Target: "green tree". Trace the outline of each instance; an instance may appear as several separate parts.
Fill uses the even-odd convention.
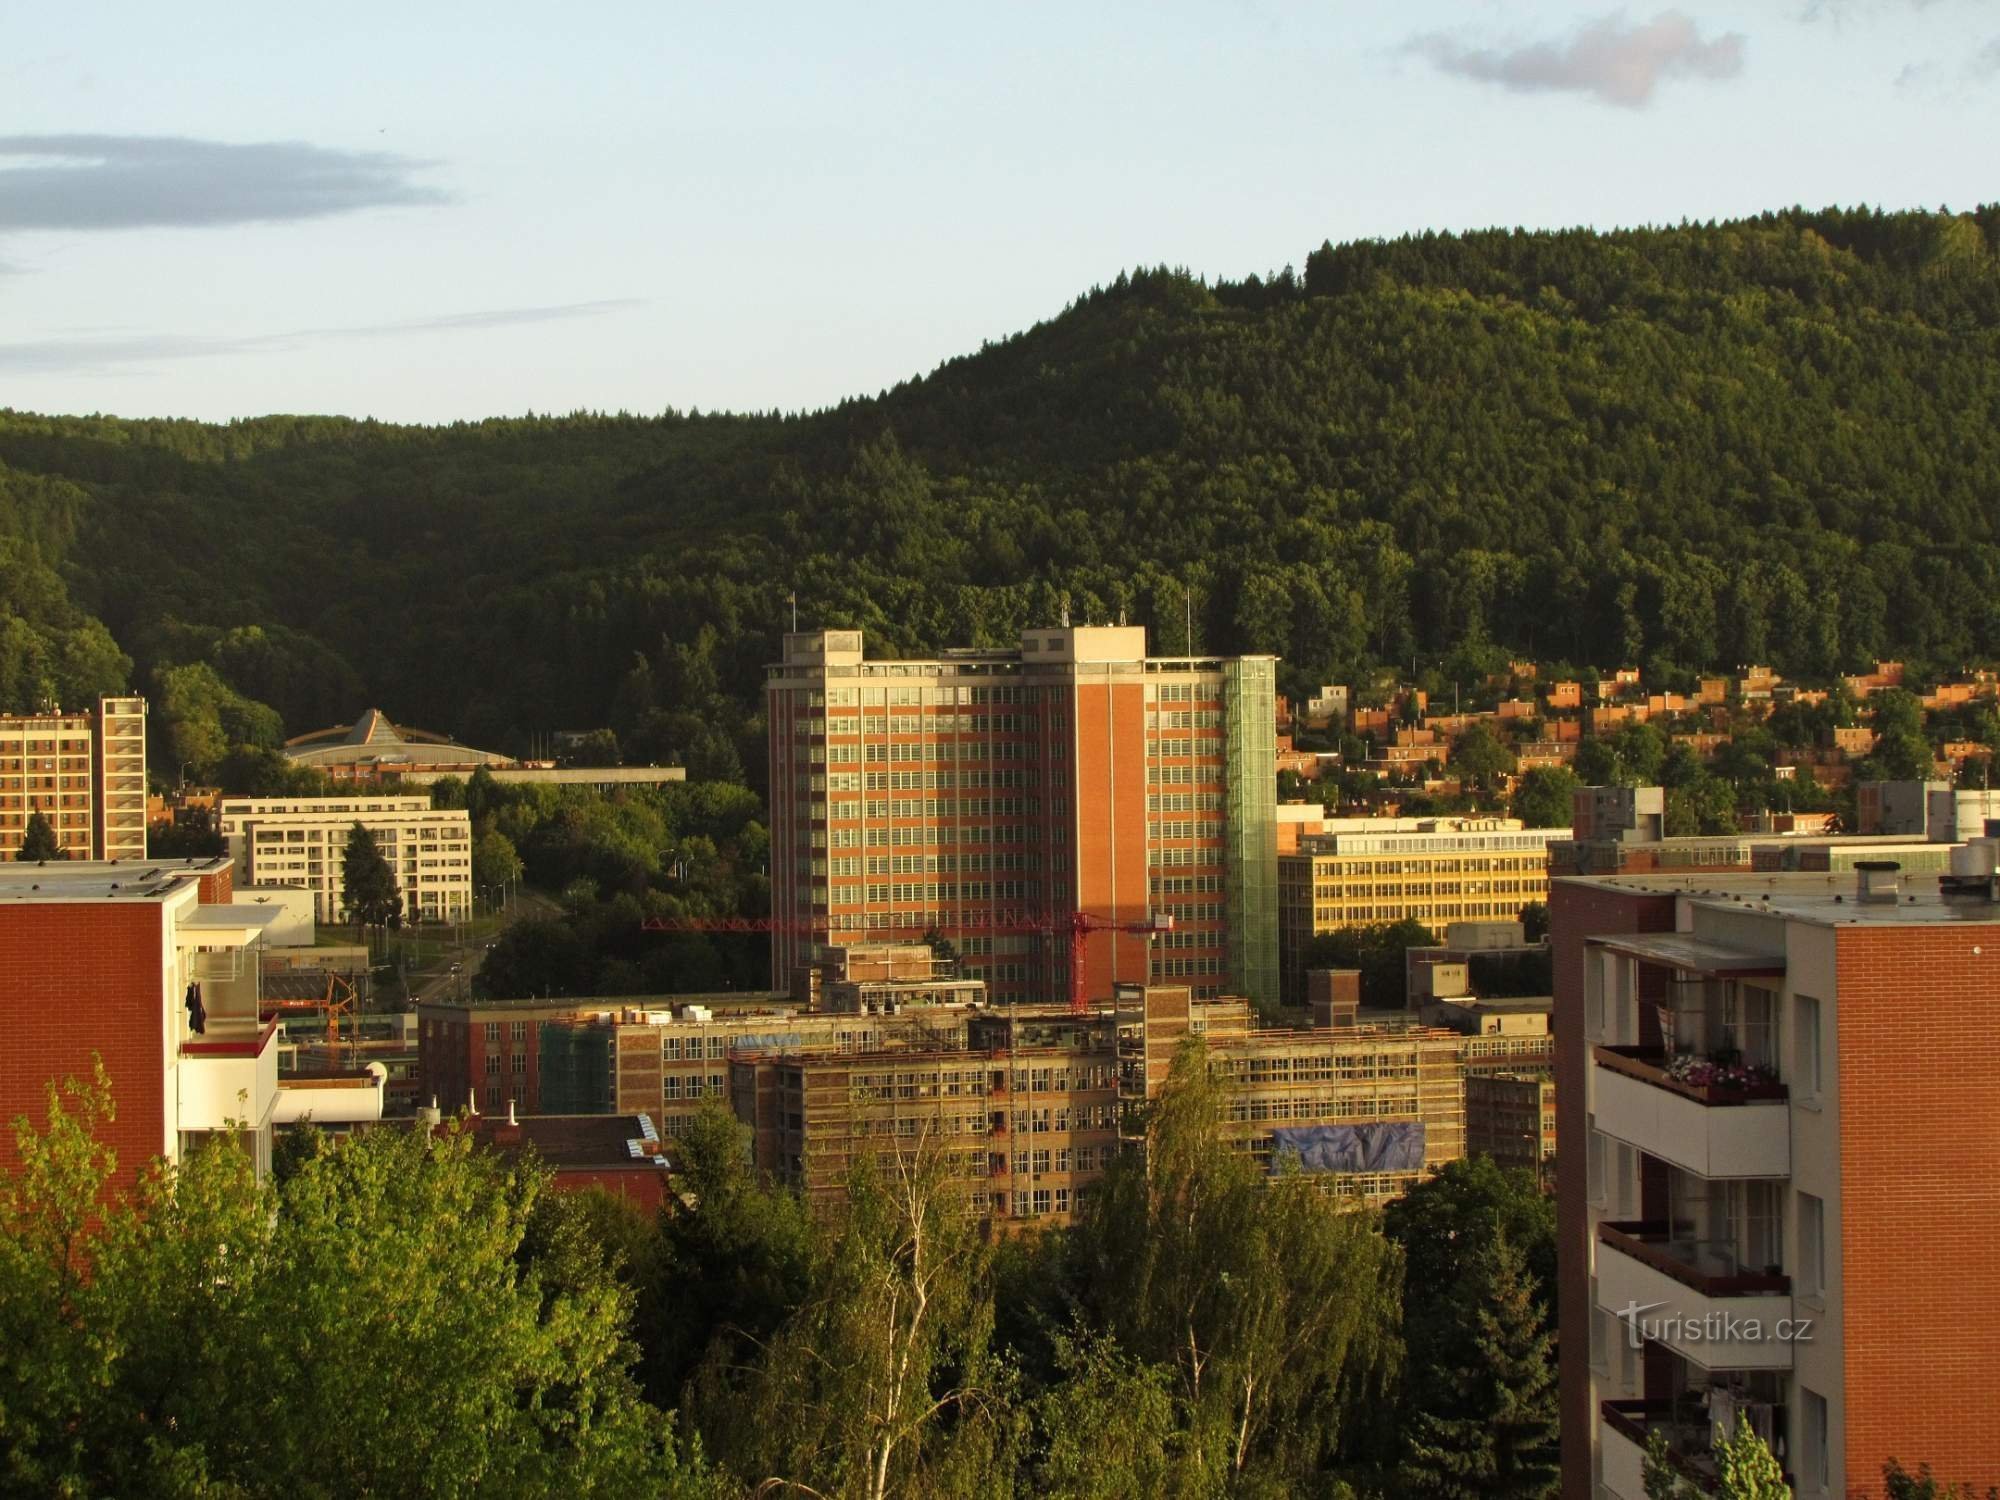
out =
[[[1552,1336],[1544,1324],[1523,1258],[1503,1235],[1495,1236],[1455,1291],[1453,1304],[1461,1340],[1450,1362],[1423,1373],[1417,1409],[1406,1434],[1407,1450],[1401,1472],[1406,1494],[1443,1500],[1538,1500],[1555,1495],[1558,1479],[1556,1378]]]
[[[1326,1467],[1341,1452],[1343,1411],[1383,1382],[1401,1353],[1392,1328],[1400,1284],[1400,1261],[1365,1215],[1351,1213],[1303,1172],[1287,1170],[1270,1179],[1226,1137],[1226,1104],[1198,1041],[1176,1054],[1169,1079],[1148,1107],[1145,1153],[1119,1159],[1090,1200],[1073,1235],[1081,1285],[1094,1318],[1134,1357],[1166,1368],[1198,1468],[1211,1484],[1297,1485]]]
[[[607,727],[589,731],[559,757],[564,765],[591,768],[616,767],[624,763],[617,735]]]
[[[1664,1433],[1650,1433],[1644,1463],[1644,1481],[1648,1500],[1700,1500],[1709,1495],[1724,1500],[1788,1500],[1793,1491],[1784,1478],[1782,1468],[1757,1433],[1747,1424],[1739,1424],[1734,1434],[1715,1439],[1714,1452],[1718,1474],[1713,1488],[1691,1481],[1672,1460]]]
[[[1612,741],[1622,773],[1633,785],[1646,786],[1658,784],[1668,745],[1667,737],[1651,721],[1633,721],[1620,727]]]
[[[1879,738],[1869,758],[1875,779],[1894,781],[1928,781],[1935,773],[1935,757],[1931,746],[1922,733],[1898,726],[1888,731]]]
[[[1574,794],[1581,784],[1576,774],[1565,767],[1537,767],[1524,774],[1514,792],[1511,814],[1529,828],[1570,827],[1574,819]]]
[[[1502,779],[1515,772],[1516,756],[1484,723],[1478,723],[1465,730],[1453,741],[1450,764],[1468,784],[1490,793]]]
[[[708,1408],[690,1403],[687,1387],[704,1360],[721,1372],[743,1368],[810,1294],[824,1248],[821,1231],[797,1191],[765,1180],[750,1163],[750,1130],[720,1105],[708,1104],[678,1134],[677,1192],[662,1208],[658,1276],[642,1284],[638,1316],[646,1352],[644,1375],[649,1393],[663,1404],[682,1404],[699,1422]]]
[[[524,867],[513,842],[496,828],[487,828],[474,840],[471,858],[471,874],[475,889],[485,891],[510,886],[522,878]]]
[[[733,1415],[708,1429],[737,1472],[751,1483],[859,1500],[964,1495],[985,1491],[995,1470],[1011,1471],[1019,1439],[1010,1373],[989,1347],[992,1322],[990,1251],[978,1233],[941,1136],[930,1130],[893,1154],[856,1160],[826,1253],[817,1259],[810,1295],[768,1342],[739,1391]]]
[[[382,928],[396,923],[400,919],[402,900],[393,871],[371,831],[357,820],[351,827],[342,856],[342,904],[359,932],[366,927]]]
[[[699,1460],[675,1449],[663,1415],[641,1402],[628,1373],[635,1353],[624,1329],[628,1300],[601,1256],[522,1257],[523,1236],[547,1178],[475,1150],[467,1134],[383,1129],[301,1154],[282,1187],[258,1184],[250,1157],[223,1140],[191,1149],[176,1168],[155,1163],[128,1193],[111,1187],[115,1160],[96,1135],[113,1110],[101,1069],[94,1084],[52,1087],[46,1126],[15,1125],[22,1167],[0,1181],[0,1476],[9,1490],[52,1494],[517,1496],[662,1494],[684,1500],[716,1493]]]
[[[67,854],[60,842],[55,828],[45,813],[38,810],[30,813],[24,828],[22,843],[16,857],[20,862],[35,862],[67,859]]]
[[[1935,1478],[1928,1464],[1921,1465],[1916,1475],[1909,1473],[1900,1462],[1892,1459],[1884,1465],[1885,1500],[1973,1500],[1972,1492],[1958,1485],[1942,1483]],[[2000,1500],[2000,1486],[1989,1486],[1985,1493],[1985,1500]]]
[[[1366,1007],[1399,1009],[1405,1005],[1407,948],[1437,945],[1437,934],[1412,917],[1395,922],[1346,928],[1316,936],[1308,946],[1304,961],[1305,968],[1359,969],[1362,1002]]]
[[[1574,773],[1583,786],[1604,786],[1628,783],[1629,778],[1612,743],[1602,738],[1594,737],[1581,741],[1573,763]]]
[[[1113,1338],[1087,1335],[1057,1335],[1058,1377],[1034,1403],[1032,1410],[1037,1451],[1032,1470],[1033,1493],[1055,1500],[1144,1500],[1198,1489],[1181,1470],[1194,1467],[1187,1459],[1168,1374],[1164,1367],[1139,1363],[1120,1352]]]

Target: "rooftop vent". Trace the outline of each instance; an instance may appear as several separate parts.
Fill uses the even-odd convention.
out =
[[[1855,866],[1857,877],[1857,901],[1866,904],[1895,904],[1899,897],[1900,863],[1895,861],[1858,861]]]

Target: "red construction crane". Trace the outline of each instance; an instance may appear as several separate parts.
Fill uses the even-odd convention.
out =
[[[1088,935],[1098,931],[1150,936],[1174,929],[1174,917],[1168,913],[1156,913],[1139,920],[1118,920],[1080,911],[1068,914],[1040,915],[1015,912],[991,912],[951,923],[950,933],[961,936],[1041,936],[1053,942],[1067,932],[1070,950],[1070,1009],[1081,1015],[1089,1009],[1083,971]],[[642,920],[642,930],[697,932],[790,932],[818,939],[820,924],[769,917],[650,917]]]

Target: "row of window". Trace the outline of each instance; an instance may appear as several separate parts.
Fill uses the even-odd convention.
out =
[[[1086,1144],[1073,1147],[1037,1148],[1031,1151],[1016,1151],[1011,1158],[1011,1170],[1015,1176],[1040,1176],[1052,1174],[1091,1173],[1111,1165],[1115,1157],[1116,1147],[1109,1145]]]

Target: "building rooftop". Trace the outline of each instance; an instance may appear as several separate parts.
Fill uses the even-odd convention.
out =
[[[1557,877],[1557,883],[1582,885],[1605,890],[1684,895],[1700,906],[1727,911],[1754,911],[1826,926],[1902,926],[1948,923],[2000,924],[2000,901],[1942,894],[1943,882],[1937,874],[1901,874],[1894,902],[1860,900],[1855,873],[1713,871]]]
[[[735,991],[716,994],[681,994],[638,996],[542,997],[490,998],[443,996],[420,1001],[420,1009],[473,1012],[478,1011],[538,1010],[591,1013],[631,1011],[635,1012],[676,1010],[691,1004],[719,1011],[766,1013],[777,1015],[797,1013],[800,1009],[790,991]]]
[[[228,870],[231,862],[225,855],[161,861],[61,860],[24,864],[17,862],[0,863],[0,902],[71,902],[122,899],[160,899],[183,887],[188,881]]]
[[[658,1136],[650,1117],[629,1115],[525,1115],[510,1123],[504,1115],[481,1115],[473,1117],[470,1125],[477,1140],[503,1150],[532,1150],[542,1161],[554,1167],[629,1168],[651,1171],[665,1169],[668,1159],[658,1150]],[[635,1153],[632,1142],[642,1142],[644,1149]]]
[[[398,766],[432,764],[469,765],[509,763],[505,756],[456,743],[448,737],[427,731],[397,727],[379,709],[369,708],[352,726],[328,728],[294,738],[286,742],[285,754],[294,761],[307,765],[331,763],[380,763]]]

